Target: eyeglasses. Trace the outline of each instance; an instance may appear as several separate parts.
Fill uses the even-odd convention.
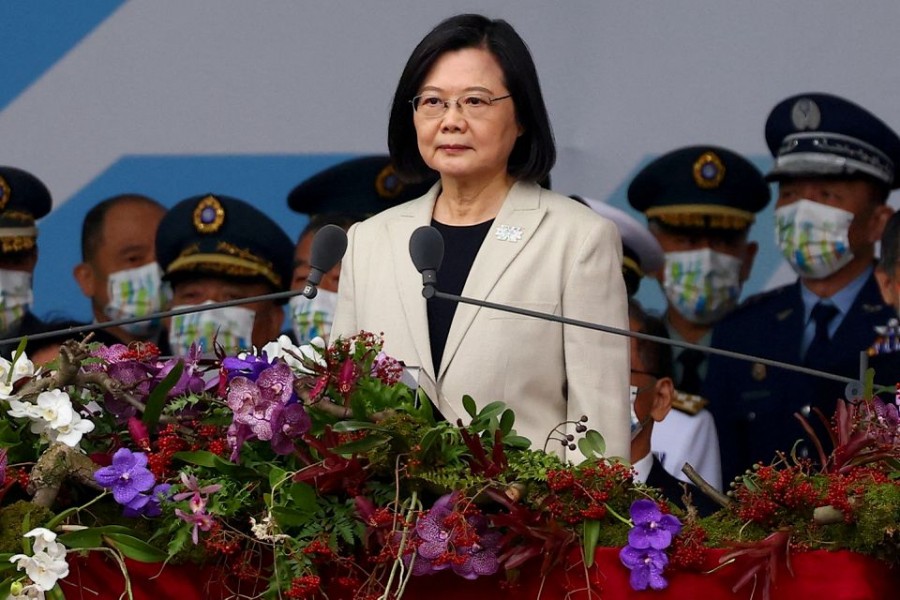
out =
[[[443,98],[435,94],[424,94],[414,97],[410,102],[415,112],[426,118],[437,118],[442,116],[449,110],[451,103],[454,103],[462,115],[473,118],[482,116],[495,102],[512,97],[509,94],[493,98],[486,94],[472,93],[457,97],[453,100]]]

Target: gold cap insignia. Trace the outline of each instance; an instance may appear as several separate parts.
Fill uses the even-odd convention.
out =
[[[376,191],[379,197],[383,199],[394,199],[403,191],[404,186],[394,169],[393,165],[389,164],[379,172],[376,178],[375,185]]]
[[[751,374],[754,380],[761,381],[765,379],[767,375],[766,366],[761,363],[754,363],[752,367]]]
[[[202,199],[197,205],[193,214],[193,223],[197,231],[204,234],[217,232],[223,224],[225,219],[225,211],[218,199],[211,195]]]
[[[695,162],[693,166],[693,176],[696,184],[703,189],[713,189],[719,186],[723,181],[725,174],[725,167],[721,159],[714,152],[704,152]]]
[[[11,190],[8,184],[4,178],[0,175],[0,210],[4,210],[10,198],[11,194]]]

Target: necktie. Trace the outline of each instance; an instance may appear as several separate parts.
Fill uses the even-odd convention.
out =
[[[678,360],[682,367],[682,373],[681,380],[676,387],[680,391],[690,394],[700,395],[702,383],[699,371],[699,367],[706,357],[705,353],[692,349],[685,349],[678,355]]]
[[[811,318],[815,324],[815,332],[813,340],[807,351],[804,361],[805,366],[816,367],[825,367],[830,361],[831,356],[830,341],[830,337],[828,331],[828,327],[830,323],[840,311],[832,304],[820,301],[814,307],[811,314]]]

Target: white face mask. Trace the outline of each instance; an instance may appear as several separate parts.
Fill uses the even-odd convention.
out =
[[[776,243],[785,258],[799,276],[810,279],[820,279],[832,275],[851,261],[854,257],[849,244],[849,227],[854,217],[853,213],[806,199],[801,199],[775,210],[776,232]]]
[[[664,291],[670,305],[688,321],[698,324],[709,324],[715,322],[735,307],[739,299],[741,291],[740,273],[742,261],[735,257],[706,248],[694,250],[666,253],[663,284]]]
[[[225,351],[230,354],[240,350],[249,350],[252,346],[252,335],[255,312],[249,309],[235,306],[173,316],[170,323],[168,337],[170,348],[174,356],[188,356],[192,344],[196,343],[200,348],[200,352],[206,355],[214,354],[214,342],[224,347]],[[188,308],[183,304],[172,309]],[[212,304],[211,300],[201,304]]]
[[[634,440],[643,430],[647,423],[651,420],[651,416],[647,416],[643,422],[639,420],[635,410],[635,404],[639,392],[649,388],[639,388],[633,385],[630,385],[630,430],[631,440]]]
[[[104,314],[111,320],[135,317],[143,317],[160,311],[165,304],[166,298],[161,278],[162,272],[156,261],[137,268],[119,271],[108,275],[108,291],[109,301],[104,310]],[[131,335],[148,338],[159,330],[159,320],[155,319],[150,321],[143,321],[119,326]]]
[[[328,341],[339,294],[327,290],[319,289],[315,298],[309,299],[301,295],[292,297],[289,302],[292,327],[298,344],[305,344],[317,337],[321,337]]]
[[[32,281],[32,274],[24,271],[0,269],[0,332],[7,332],[12,330],[23,318],[30,308],[33,302]]]

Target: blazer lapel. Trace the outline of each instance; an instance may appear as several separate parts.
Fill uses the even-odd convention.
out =
[[[418,227],[430,224],[435,200],[440,186],[436,185],[424,196],[407,204],[407,210],[387,224],[395,268],[396,283],[411,338],[419,358],[419,365],[435,382],[437,379],[432,361],[425,299],[422,294],[423,286],[421,276],[415,268],[409,254],[409,241],[412,234]]]
[[[494,221],[494,225],[479,249],[461,295],[479,300],[485,300],[517,254],[530,242],[547,209],[540,202],[541,189],[537,184],[518,182],[510,189],[507,198]],[[450,328],[438,376],[443,376],[480,308],[469,304],[459,303]],[[499,239],[499,230],[506,226],[513,235],[505,240]]]

